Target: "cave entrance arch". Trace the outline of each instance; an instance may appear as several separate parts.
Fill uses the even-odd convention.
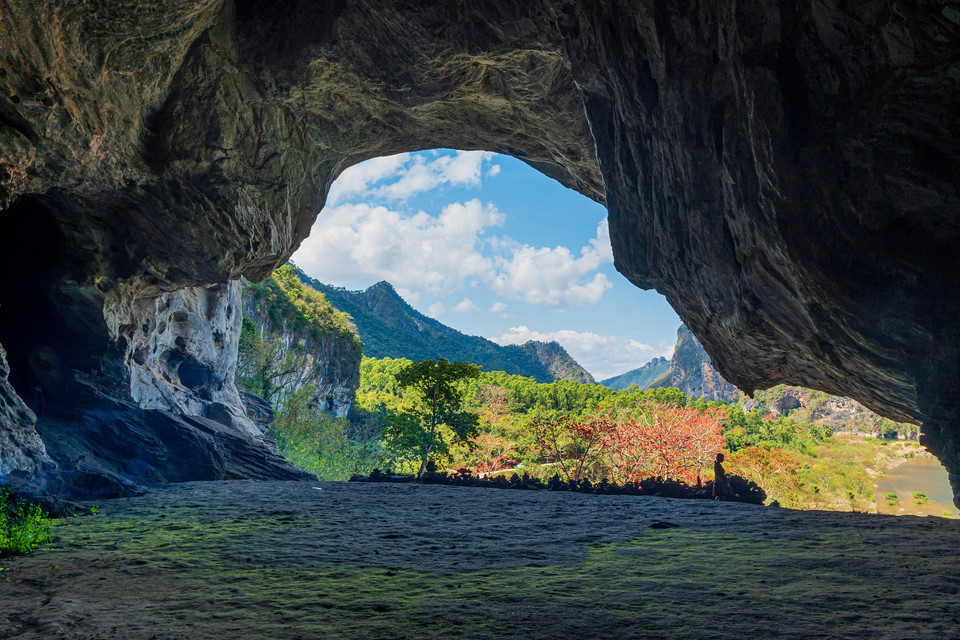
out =
[[[343,169],[367,158],[422,148],[487,149],[514,156],[609,207],[616,265],[633,283],[662,291],[708,349],[726,377],[745,389],[795,382],[856,398],[890,417],[923,423],[931,446],[960,479],[960,327],[960,263],[957,259],[960,148],[954,71],[958,32],[954,14],[932,10],[921,18],[872,6],[804,5],[785,12],[779,4],[609,2],[463,3],[342,1],[323,5],[300,0],[187,3],[156,13],[137,7],[117,16],[124,29],[64,36],[62,21],[26,2],[10,4],[18,35],[5,47],[3,124],[9,144],[0,176],[5,207],[20,196],[42,199],[69,242],[64,246],[83,296],[156,296],[173,289],[222,283],[245,274],[257,280],[284,261],[307,234],[329,184]],[[50,46],[78,64],[58,67],[37,52]],[[70,25],[101,24],[97,15],[80,8]]]

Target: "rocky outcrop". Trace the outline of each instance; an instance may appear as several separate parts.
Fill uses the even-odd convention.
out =
[[[684,325],[678,329],[678,339],[670,364],[669,382],[663,385],[678,388],[691,398],[703,398],[710,400],[737,401],[741,395],[740,390],[724,379],[712,365],[710,357],[695,336]]]
[[[595,384],[596,382],[592,375],[586,370],[556,341],[546,342],[531,340],[519,346],[520,350],[527,353],[543,366],[555,380],[567,380],[580,383]]]
[[[250,318],[260,333],[267,337],[281,340],[286,351],[297,350],[304,355],[303,372],[297,384],[313,388],[313,402],[329,414],[339,417],[345,417],[354,401],[359,387],[361,353],[358,339],[354,336],[347,336],[330,333],[319,335],[309,331],[309,327],[295,327],[288,317],[272,316],[264,306],[258,304],[256,296],[245,292],[242,309],[244,317]]]
[[[861,433],[879,437],[917,438],[919,434],[919,427],[908,423],[899,423],[883,418],[853,399],[829,395],[819,391],[797,387],[779,385],[771,389],[755,393],[754,400],[743,399],[744,408],[752,408],[759,405],[763,406],[775,417],[787,416],[798,421],[815,423],[828,426],[836,432],[848,432]]]
[[[237,346],[242,318],[240,282],[232,281],[227,284],[200,288],[189,288],[155,297],[109,297],[103,308],[110,338],[123,346],[122,362],[128,381],[127,395],[142,409],[160,409],[182,415],[210,417],[254,438],[261,432],[248,417],[234,382],[237,359]]]
[[[35,430],[36,416],[16,393],[8,381],[9,369],[4,349],[0,345],[0,485],[12,473],[18,473],[28,477],[36,476],[45,466],[52,465],[40,436]]]
[[[788,382],[854,398],[892,418],[924,423],[925,440],[960,480],[960,263],[956,249],[960,231],[959,12],[951,5],[931,0],[844,2],[669,3],[652,0],[544,0],[532,2],[344,2],[181,0],[151,5],[12,0],[4,4],[0,57],[0,198],[5,235],[0,244],[10,264],[36,264],[57,290],[65,283],[91,303],[124,285],[152,297],[187,286],[208,286],[244,275],[258,281],[289,256],[308,231],[332,180],[346,167],[369,157],[429,147],[480,148],[511,154],[607,206],[616,267],[635,284],[663,292],[702,343],[725,378],[746,391]],[[58,250],[24,255],[32,232],[60,237]],[[42,360],[56,370],[85,355],[59,350]],[[0,325],[16,379],[15,331]],[[18,304],[17,294],[3,291],[0,305]]]

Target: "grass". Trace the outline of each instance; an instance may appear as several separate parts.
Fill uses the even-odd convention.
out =
[[[39,546],[51,540],[49,520],[43,513],[39,506],[17,497],[6,490],[0,490],[0,557],[27,554]]]
[[[927,503],[929,499],[924,492],[920,491],[912,491],[912,497],[915,504],[921,505]]]

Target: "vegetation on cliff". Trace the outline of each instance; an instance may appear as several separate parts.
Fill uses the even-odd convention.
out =
[[[378,445],[379,432],[374,440],[364,427],[332,415],[335,408],[334,396],[341,392],[351,396],[356,386],[362,345],[349,315],[333,307],[323,294],[302,284],[292,266],[286,265],[277,270],[261,284],[246,284],[243,293],[245,299],[255,306],[258,315],[270,319],[262,331],[250,317],[244,318],[240,337],[236,381],[239,386],[261,396],[273,408],[273,419],[267,427],[267,434],[277,443],[279,451],[294,464],[325,479],[340,479],[364,470],[362,463],[368,449]],[[332,340],[333,344],[323,355],[315,351]],[[335,382],[346,389],[331,392]],[[332,374],[342,379],[336,381],[324,379]],[[322,357],[335,358],[335,362],[322,362]]]
[[[317,338],[327,335],[335,335],[355,340],[358,353],[362,344],[359,340],[357,329],[350,315],[334,307],[321,292],[310,286],[305,286],[298,276],[298,271],[291,265],[284,265],[274,271],[272,275],[259,284],[249,283],[245,285],[243,295],[254,299],[257,305],[265,310],[278,327],[283,323],[292,331],[305,331]]]

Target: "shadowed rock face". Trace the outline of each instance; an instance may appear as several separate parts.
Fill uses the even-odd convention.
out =
[[[376,155],[441,146],[506,152],[608,206],[616,267],[637,285],[662,291],[701,341],[724,377],[746,391],[789,382],[855,398],[886,416],[923,423],[928,444],[951,469],[960,490],[960,372],[959,173],[960,11],[939,2],[660,2],[648,1],[436,2],[181,1],[114,5],[13,1],[4,9],[0,113],[0,183],[7,244],[17,245],[33,228],[20,217],[26,202],[43,216],[61,251],[37,257],[43,290],[81,297],[91,308],[118,289],[130,299],[157,297],[162,291],[219,283],[242,274],[258,280],[289,256],[308,231],[332,180],[346,167]],[[11,353],[12,379],[17,390],[17,366],[42,351],[13,320],[0,322],[0,340]],[[12,245],[6,281],[28,256]],[[0,305],[18,304],[21,294],[3,285]],[[68,367],[61,349],[46,358]]]

